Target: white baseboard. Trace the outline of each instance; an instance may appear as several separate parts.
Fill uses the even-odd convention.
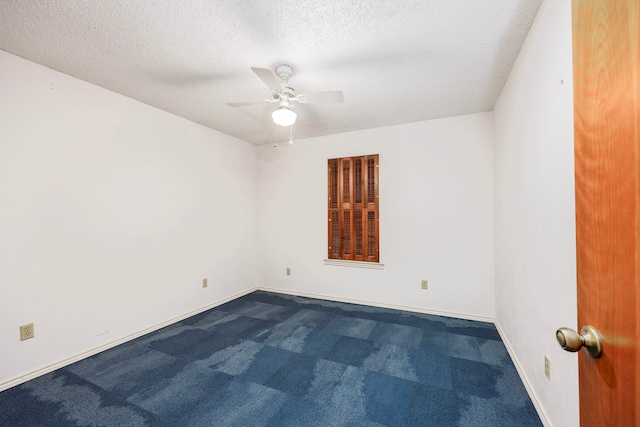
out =
[[[55,363],[0,384],[0,392],[8,389],[76,362],[137,338],[183,320],[187,318],[211,309],[255,291],[255,287],[227,297],[185,314],[150,327],[138,332],[119,339]]]
[[[505,334],[498,321],[495,320],[494,324],[512,360],[522,382],[544,426],[549,427],[551,426],[540,404],[537,399],[535,394],[524,372],[521,367],[517,358]]]
[[[494,323],[494,319],[486,317],[469,315],[464,314],[425,309],[417,307],[396,305],[356,299],[351,299],[312,293],[298,292],[277,288],[259,286],[257,290],[303,297],[313,298],[331,301],[364,305],[413,312],[417,313],[434,315],[461,319],[478,321],[488,323]]]

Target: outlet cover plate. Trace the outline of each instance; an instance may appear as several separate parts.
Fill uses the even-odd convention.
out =
[[[426,290],[427,288],[428,290],[428,281],[426,280],[422,280],[421,283],[421,288]]]
[[[21,341],[23,341],[29,339],[34,338],[35,335],[34,330],[34,325],[35,324],[31,323],[29,324],[20,326],[20,337]]]
[[[209,279],[205,278],[203,279],[202,280],[202,287],[204,288],[208,287],[208,280]]]

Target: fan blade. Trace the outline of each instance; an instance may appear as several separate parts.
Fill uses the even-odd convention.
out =
[[[236,102],[228,103],[226,104],[232,107],[239,107],[251,105],[262,104],[269,103],[275,101],[267,100],[263,100],[259,101],[254,101],[240,102]]]
[[[274,91],[278,92],[283,90],[280,84],[280,80],[278,78],[271,70],[262,68],[252,67],[251,68],[253,72],[270,88]]]
[[[344,97],[342,91],[326,91],[324,92],[316,92],[301,94],[297,96],[297,100],[302,103],[344,103]]]

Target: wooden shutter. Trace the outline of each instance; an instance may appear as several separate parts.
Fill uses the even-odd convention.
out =
[[[328,160],[328,218],[329,242],[328,247],[329,259],[338,259],[373,262],[379,262],[378,171],[378,155],[371,155]]]

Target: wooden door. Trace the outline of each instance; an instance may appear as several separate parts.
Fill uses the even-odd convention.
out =
[[[640,0],[572,0],[573,35],[577,261],[578,281],[578,326],[592,325],[603,334],[603,355],[597,359],[590,358],[584,350],[579,353],[580,426],[640,426],[640,156]]]

